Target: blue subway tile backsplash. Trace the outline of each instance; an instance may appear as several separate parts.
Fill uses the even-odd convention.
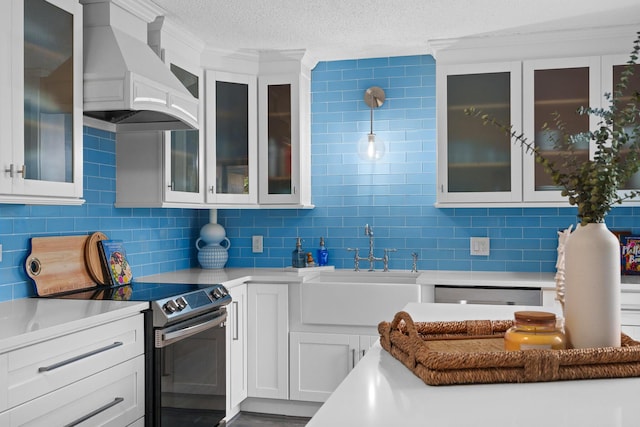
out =
[[[322,235],[329,251],[329,263],[337,268],[353,268],[353,254],[347,247],[359,247],[362,254],[368,252],[368,240],[364,233],[364,224],[373,225],[376,256],[381,256],[385,247],[399,250],[391,254],[390,269],[411,269],[411,252],[419,253],[418,270],[555,271],[557,231],[577,222],[574,208],[436,208],[436,135],[435,62],[431,55],[320,62],[312,72],[311,139],[312,209],[218,209],[218,222],[224,226],[231,243],[227,267],[285,267],[290,265],[296,237],[302,237],[304,249],[315,252]],[[115,208],[115,134],[86,126],[84,132],[84,196],[86,203],[81,206],[46,206],[0,205],[0,242],[2,249],[0,268],[0,301],[33,296],[35,288],[23,269],[32,237],[83,234],[102,231],[111,238],[123,239],[136,277],[198,266],[195,245],[200,229],[209,219],[207,209],[146,209]],[[379,86],[385,91],[386,101],[374,114],[374,133],[386,143],[386,156],[377,163],[364,162],[357,154],[358,142],[370,131],[370,110],[363,100],[364,91],[371,86]],[[607,218],[609,228],[640,232],[639,208],[617,206]],[[469,239],[472,235],[491,237],[490,256],[469,256]],[[264,235],[264,253],[251,253],[251,235]]]

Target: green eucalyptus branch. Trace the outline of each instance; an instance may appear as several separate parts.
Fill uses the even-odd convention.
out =
[[[482,120],[483,124],[497,127],[506,133],[512,142],[521,146],[525,152],[534,156],[535,160],[551,178],[554,184],[562,188],[561,195],[568,198],[569,205],[577,206],[579,219],[582,225],[604,222],[605,217],[615,205],[640,196],[640,190],[633,190],[623,193],[618,190],[640,169],[640,93],[638,89],[634,90],[628,100],[623,97],[629,86],[640,51],[640,33],[638,31],[629,60],[614,88],[614,94],[605,93],[605,98],[609,104],[608,108],[598,108],[584,107],[578,109],[577,114],[598,117],[598,123],[595,130],[575,135],[568,135],[566,125],[558,113],[553,113],[553,129],[559,130],[562,137],[555,141],[554,146],[568,153],[561,161],[555,162],[547,158],[538,148],[533,140],[529,140],[522,132],[515,131],[512,126],[501,123],[494,118],[473,107],[464,109],[466,115]],[[592,158],[586,161],[581,160],[574,152],[576,142],[585,138],[589,139],[591,147],[595,147]],[[545,123],[543,130],[552,128]]]

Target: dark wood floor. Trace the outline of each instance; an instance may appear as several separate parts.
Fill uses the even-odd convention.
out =
[[[227,427],[304,427],[310,418],[285,416],[265,414],[252,413],[242,412],[231,420],[227,425]]]

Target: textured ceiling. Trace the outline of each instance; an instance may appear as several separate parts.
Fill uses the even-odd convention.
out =
[[[327,60],[420,54],[429,53],[428,40],[495,33],[516,33],[554,29],[564,29],[638,23],[640,31],[640,0],[151,0],[165,11],[167,18],[185,27],[209,46],[235,51],[256,50],[306,49],[318,60]]]

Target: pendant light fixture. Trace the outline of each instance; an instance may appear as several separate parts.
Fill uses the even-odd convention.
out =
[[[365,103],[370,107],[370,131],[365,138],[360,141],[358,151],[361,158],[368,160],[375,161],[381,159],[385,153],[385,145],[381,138],[377,136],[373,131],[373,113],[374,109],[381,107],[385,100],[385,93],[380,87],[374,86],[369,88],[365,91],[364,98]]]

